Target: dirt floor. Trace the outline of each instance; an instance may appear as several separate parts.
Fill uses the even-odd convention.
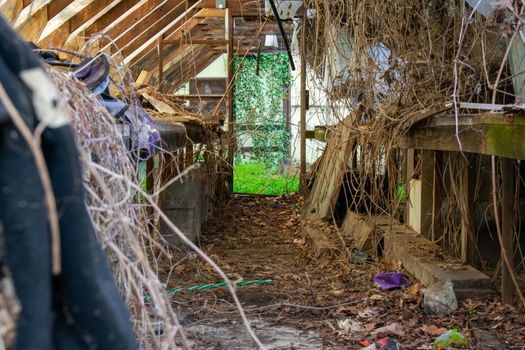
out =
[[[435,338],[448,329],[456,328],[470,340],[469,349],[525,349],[525,314],[522,309],[501,305],[497,299],[462,301],[456,311],[448,315],[428,314],[423,307],[421,287],[416,280],[411,288],[387,292],[380,291],[372,284],[375,273],[396,270],[397,264],[388,261],[353,264],[348,249],[352,244],[339,235],[342,249],[320,257],[314,256],[313,251],[300,232],[299,210],[302,204],[298,196],[268,197],[234,196],[228,204],[214,211],[200,239],[201,246],[224,270],[234,280],[248,280],[271,279],[271,284],[237,287],[237,293],[256,333],[268,349],[362,349],[361,341],[389,336],[405,349],[431,349]],[[172,296],[191,346],[196,349],[255,349],[254,344],[247,335],[231,297],[225,288],[207,291],[179,292]],[[166,268],[165,276],[169,281],[168,288],[222,282],[212,268],[192,253],[176,253],[170,268]],[[339,234],[328,224],[324,229],[331,230],[335,238]]]

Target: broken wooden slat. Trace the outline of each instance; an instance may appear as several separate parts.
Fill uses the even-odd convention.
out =
[[[341,229],[344,236],[353,239],[353,246],[360,251],[370,252],[374,255],[382,237],[380,234],[381,230],[376,230],[376,225],[372,222],[366,220],[360,215],[350,210],[349,209],[342,224]]]
[[[337,124],[334,130],[330,130],[330,135],[323,153],[323,158],[320,164],[318,173],[311,192],[304,212],[303,217],[307,219],[323,219],[331,217],[332,211],[335,206],[345,174],[348,168],[348,161],[350,153],[355,142],[355,138],[349,125],[359,111],[355,110],[351,115],[341,122]]]

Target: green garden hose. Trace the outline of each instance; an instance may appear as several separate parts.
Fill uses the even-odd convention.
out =
[[[228,286],[227,285],[227,282],[223,282],[219,283],[201,285],[186,287],[181,287],[165,291],[164,294],[175,294],[179,292],[186,291],[190,292],[194,291],[198,291],[214,289]],[[257,285],[268,284],[273,281],[270,279],[266,279],[262,280],[244,281],[239,281],[234,284],[237,286],[244,286]],[[147,301],[151,300],[151,296],[145,296],[143,300]]]

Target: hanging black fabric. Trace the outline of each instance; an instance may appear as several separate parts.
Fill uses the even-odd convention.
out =
[[[11,122],[4,105],[0,104],[0,220],[4,227],[7,263],[12,273],[16,291],[23,308],[18,324],[16,350],[87,349],[137,349],[138,345],[131,326],[130,317],[119,293],[103,252],[96,238],[92,223],[87,211],[78,154],[72,132],[69,126],[60,122],[45,130],[42,136],[41,145],[51,178],[59,216],[61,244],[62,273],[54,278],[51,273],[51,260],[50,237],[47,214],[42,188],[34,160],[27,145]],[[34,81],[34,77],[41,77],[42,73],[39,62],[24,42],[20,40],[4,19],[0,17],[0,81],[28,127],[33,130],[42,117],[35,103],[35,96],[45,92],[39,90],[46,86]],[[44,106],[50,110],[57,106]]]

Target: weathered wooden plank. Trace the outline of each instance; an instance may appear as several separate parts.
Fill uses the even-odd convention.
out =
[[[324,219],[331,216],[339,193],[344,176],[348,168],[348,160],[355,140],[355,136],[348,125],[355,119],[355,115],[360,112],[357,108],[351,115],[337,125],[331,132],[327,142],[319,168],[319,172],[315,179],[314,184],[302,216],[307,219]]]
[[[525,160],[525,144],[523,141],[525,134],[525,123],[522,117],[509,120],[496,119],[490,118],[483,121],[478,121],[470,120],[468,124],[462,123],[459,126],[459,137],[461,141],[462,151],[469,153],[475,153],[489,155],[494,155],[502,157]],[[412,128],[403,136],[398,140],[398,146],[402,148],[408,148],[449,151],[459,151],[460,147],[456,137],[456,128],[454,123],[445,124],[444,121],[436,121],[425,128]]]
[[[472,297],[476,295],[486,297],[492,293],[490,278],[472,267],[468,265],[463,264],[460,260],[446,254],[441,247],[436,244],[431,242],[418,233],[403,225],[394,224],[377,227],[382,230],[385,244],[385,255],[393,257],[397,261],[401,261],[404,269],[424,284],[428,285],[449,280],[453,283],[455,293],[458,300]],[[446,264],[442,263],[445,258]]]
[[[345,216],[341,229],[345,237],[351,237],[353,240],[353,246],[360,251],[370,252],[375,255],[377,252],[377,248],[381,237],[378,230],[376,230],[375,223],[371,221],[367,221],[363,216],[348,210]]]
[[[225,9],[215,8],[204,8],[198,12],[195,16],[196,17],[224,17],[225,15]]]

